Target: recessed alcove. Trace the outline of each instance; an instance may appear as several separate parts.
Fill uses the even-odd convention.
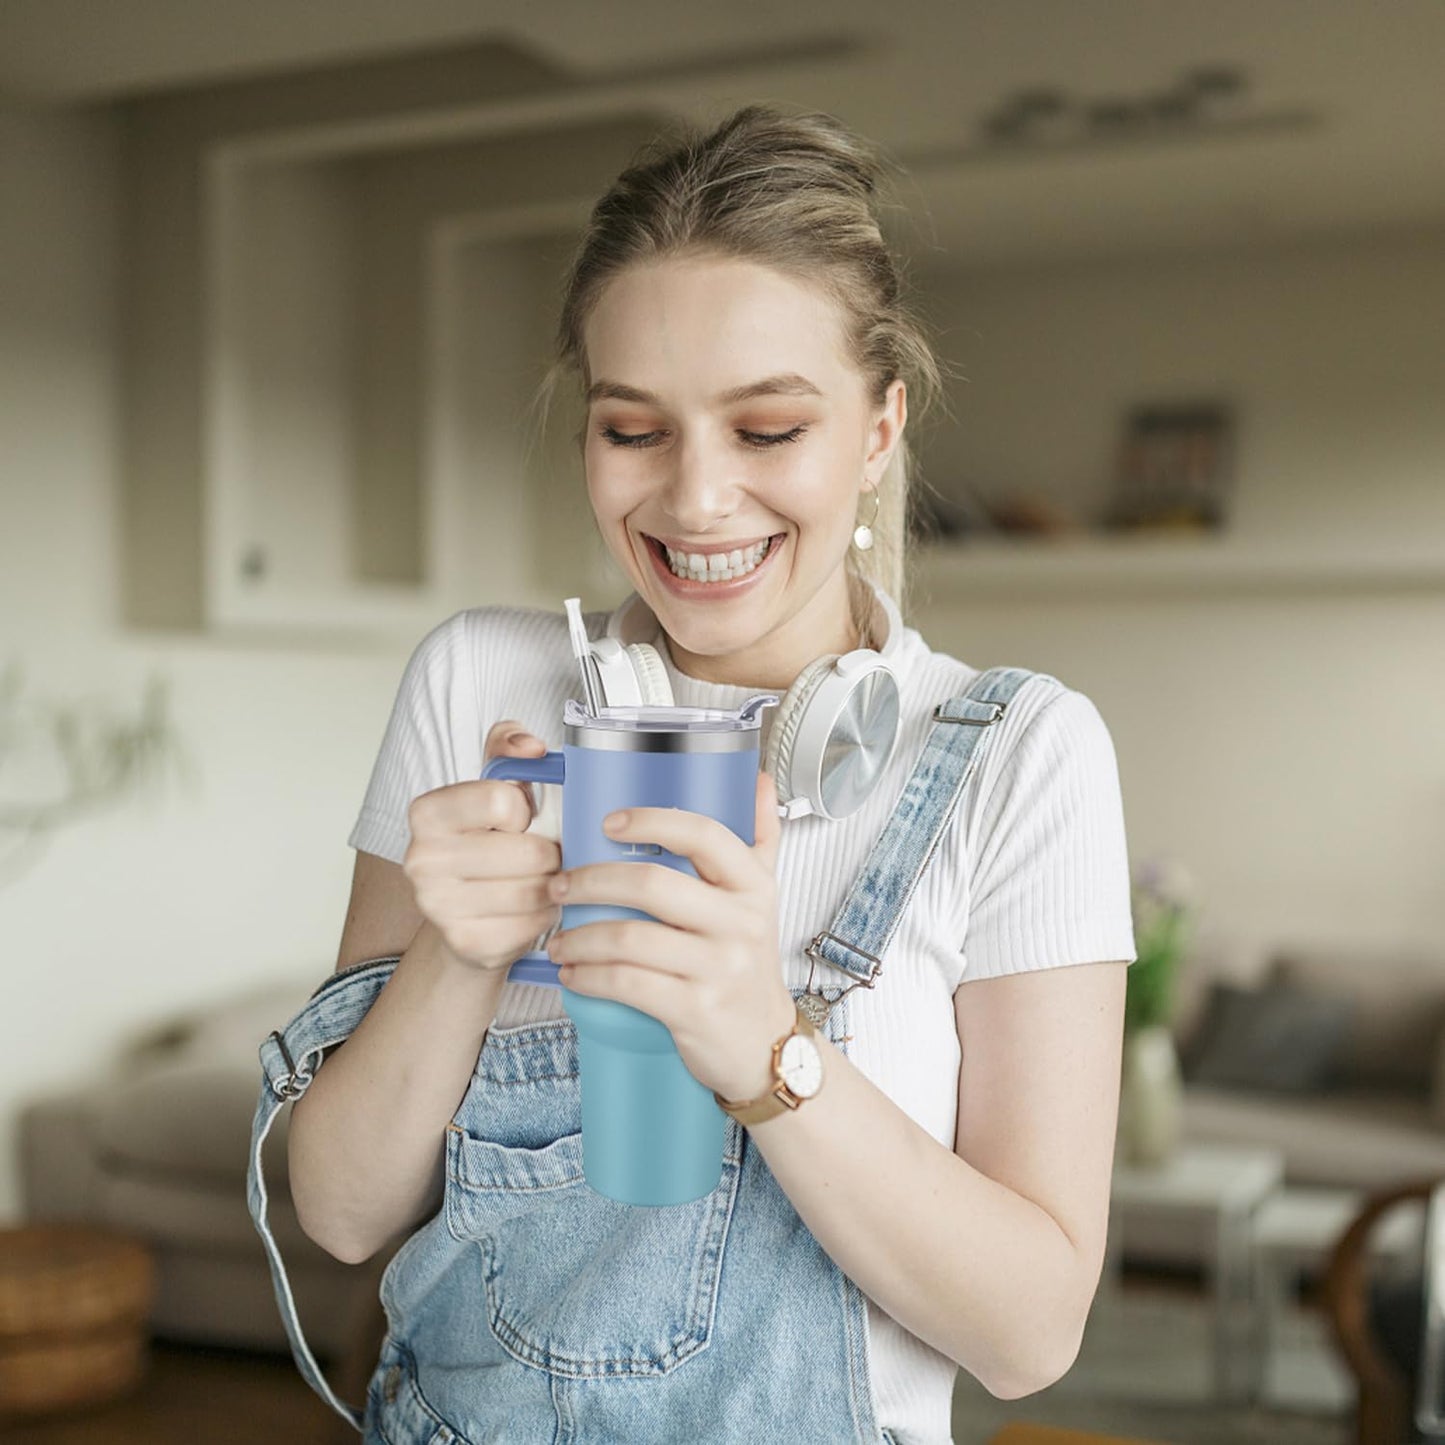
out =
[[[559,394],[542,430],[531,405],[550,358],[564,271],[596,195],[668,118],[658,112],[500,119],[483,106],[425,118],[266,129],[245,105],[227,118],[222,95],[148,109],[128,134],[127,375],[122,394],[125,426],[123,604],[130,625],[259,638],[412,639],[454,609],[499,600],[555,604],[597,575],[599,546],[585,505],[571,394]]]

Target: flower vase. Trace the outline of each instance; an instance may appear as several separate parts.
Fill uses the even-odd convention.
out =
[[[1133,1028],[1124,1037],[1119,1112],[1119,1151],[1129,1163],[1146,1165],[1161,1164],[1170,1157],[1178,1143],[1182,1122],[1182,1084],[1177,1050],[1170,1028],[1162,1023]]]

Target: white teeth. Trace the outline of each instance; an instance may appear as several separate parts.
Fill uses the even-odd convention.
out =
[[[704,554],[680,552],[662,545],[671,570],[679,577],[702,582],[728,581],[753,571],[769,552],[771,538],[746,549],[736,549],[726,553]]]

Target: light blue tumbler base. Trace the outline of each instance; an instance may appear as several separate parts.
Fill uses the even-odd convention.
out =
[[[687,1203],[711,1193],[721,1182],[726,1116],[706,1089],[691,1074],[673,1047],[660,1052],[626,1050],[579,1033],[584,1175],[590,1187],[608,1197],[629,1204],[659,1206]]]

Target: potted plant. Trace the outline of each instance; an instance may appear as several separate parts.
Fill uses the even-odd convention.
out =
[[[1156,857],[1137,868],[1130,891],[1137,959],[1129,967],[1127,976],[1118,1142],[1123,1156],[1132,1163],[1157,1164],[1167,1159],[1177,1145],[1181,1126],[1182,1083],[1172,1024],[1175,985],[1187,940],[1194,890],[1191,876],[1177,860]]]
[[[93,699],[68,702],[22,701],[21,665],[12,661],[0,674],[0,888],[8,884],[37,861],[45,845],[59,829],[149,790],[162,780],[167,765],[175,765],[184,778],[195,776],[169,714],[169,686],[161,677],[150,678],[138,715],[118,718],[112,708]]]

